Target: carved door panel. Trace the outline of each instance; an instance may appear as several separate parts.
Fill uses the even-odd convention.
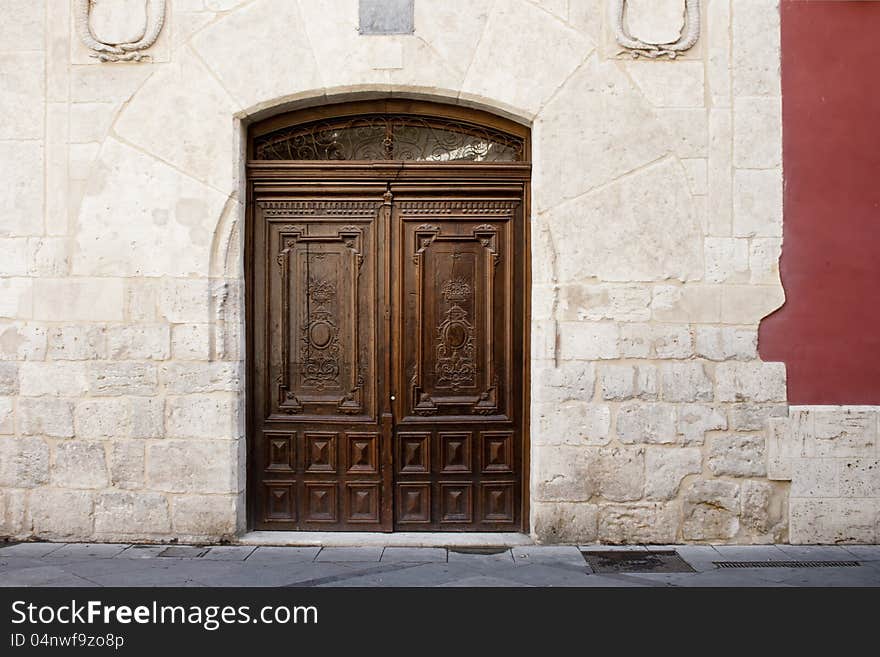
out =
[[[395,404],[395,528],[403,531],[438,530],[518,531],[521,527],[522,424],[520,416],[522,357],[521,341],[522,291],[521,244],[522,216],[521,198],[419,198],[396,192],[393,213],[397,294],[394,349],[397,396]]]
[[[262,529],[341,529],[388,530],[391,524],[390,471],[390,423],[380,417],[379,391],[385,386],[383,376],[384,351],[377,346],[385,339],[378,317],[387,283],[379,265],[383,241],[377,234],[384,197],[380,194],[371,199],[313,198],[256,200],[253,211],[254,281],[255,444],[252,460],[256,476],[254,525]]]

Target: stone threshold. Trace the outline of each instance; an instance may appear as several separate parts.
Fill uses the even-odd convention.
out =
[[[387,533],[375,532],[312,532],[254,531],[245,534],[237,538],[233,543],[241,545],[301,547],[500,547],[508,547],[533,545],[534,541],[529,535],[517,533],[496,533],[414,532]]]

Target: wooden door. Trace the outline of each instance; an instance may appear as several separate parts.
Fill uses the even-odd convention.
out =
[[[317,192],[304,185],[297,192],[271,193],[253,199],[252,355],[254,447],[251,458],[253,525],[258,529],[407,531],[438,530],[518,531],[523,528],[522,485],[524,446],[522,431],[524,278],[522,185],[501,186],[490,193],[468,185],[383,184],[358,184],[358,193]]]

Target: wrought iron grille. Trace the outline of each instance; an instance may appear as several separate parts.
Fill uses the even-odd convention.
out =
[[[306,124],[285,128],[256,138],[254,142],[254,157],[258,160],[335,160],[340,161],[367,160],[515,162],[524,160],[524,141],[520,138],[506,133],[463,121],[398,114],[375,114]]]

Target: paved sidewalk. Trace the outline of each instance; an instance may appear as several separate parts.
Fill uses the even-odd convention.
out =
[[[605,546],[524,546],[502,549],[433,548],[381,547],[353,548],[218,546],[149,546],[114,544],[21,543],[0,548],[0,586],[65,587],[126,586],[156,587],[171,586],[342,587],[411,586],[501,587],[522,586],[563,587],[719,586],[880,586],[880,546],[629,546],[624,548]],[[580,551],[614,553],[591,557],[596,573]],[[717,563],[746,562],[746,567],[719,567]],[[838,562],[834,566],[810,567],[809,562]],[[640,559],[634,563],[617,564],[631,555]],[[653,554],[627,555],[635,550]]]

